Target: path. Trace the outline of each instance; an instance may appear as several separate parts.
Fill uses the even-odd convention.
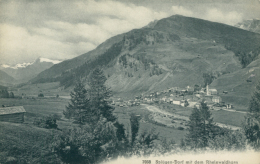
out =
[[[226,108],[222,109],[223,110],[231,112],[235,112],[244,114],[248,114],[246,113],[248,112],[238,111],[231,109],[224,109]]]
[[[184,120],[188,120],[190,119],[186,116],[182,116],[177,114],[170,113],[166,111],[164,111],[154,106],[146,104],[140,104],[146,107],[146,109],[154,113],[161,113],[166,115],[173,116],[177,118],[179,118]],[[230,128],[232,130],[237,130],[242,128],[236,126],[230,125],[225,124],[216,122],[216,125],[223,128]]]

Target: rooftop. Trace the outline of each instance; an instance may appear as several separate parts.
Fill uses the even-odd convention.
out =
[[[24,106],[14,106],[12,107],[8,107],[0,108],[0,115],[10,114],[19,113],[25,113],[26,112],[24,108],[22,107]]]

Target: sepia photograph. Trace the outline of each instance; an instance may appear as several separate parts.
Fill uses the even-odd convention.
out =
[[[260,0],[0,0],[0,164],[260,164]]]

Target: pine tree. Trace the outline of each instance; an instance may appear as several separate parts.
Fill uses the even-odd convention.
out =
[[[73,92],[70,93],[71,99],[68,105],[67,107],[66,105],[66,110],[63,111],[63,115],[64,114],[66,118],[73,118],[79,122],[79,123],[83,123],[87,119],[87,115],[88,115],[91,113],[88,111],[89,107],[89,100],[87,97],[87,91],[82,81],[79,81],[76,85]]]
[[[211,117],[211,113],[206,103],[205,102],[201,102],[201,106],[198,110],[198,108],[194,108],[189,118],[189,124],[188,122],[189,128],[189,132],[186,137],[186,141],[187,145],[191,147],[192,149],[197,148],[204,148],[208,146],[208,142],[213,136],[214,138],[214,129],[213,118]]]
[[[97,68],[91,73],[90,78],[89,85],[90,87],[89,92],[91,104],[91,107],[97,119],[100,118],[101,115],[107,119],[107,121],[112,121],[112,122],[116,120],[115,115],[114,117],[113,112],[114,108],[110,105],[109,105],[108,100],[111,96],[111,92],[110,89],[105,86],[106,78],[104,75],[103,71],[99,68]]]
[[[243,128],[247,139],[249,143],[250,144],[252,145],[254,149],[259,150],[260,148],[260,82],[256,87],[255,91],[252,96],[251,99],[246,117],[245,116],[245,120]]]

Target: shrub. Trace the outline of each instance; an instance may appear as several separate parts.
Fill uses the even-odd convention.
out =
[[[57,129],[58,125],[56,124],[57,116],[52,115],[51,117],[51,115],[46,117],[40,118],[36,118],[33,123],[34,125],[40,127],[50,129]]]
[[[39,97],[44,97],[44,94],[43,93],[39,93],[38,96]]]
[[[240,131],[234,131],[226,130],[223,135],[217,135],[214,139],[210,139],[209,142],[209,148],[215,150],[230,150],[232,151],[245,150],[246,146],[246,138],[244,134]]]
[[[184,128],[183,127],[179,127],[176,129],[180,130],[184,130]]]

